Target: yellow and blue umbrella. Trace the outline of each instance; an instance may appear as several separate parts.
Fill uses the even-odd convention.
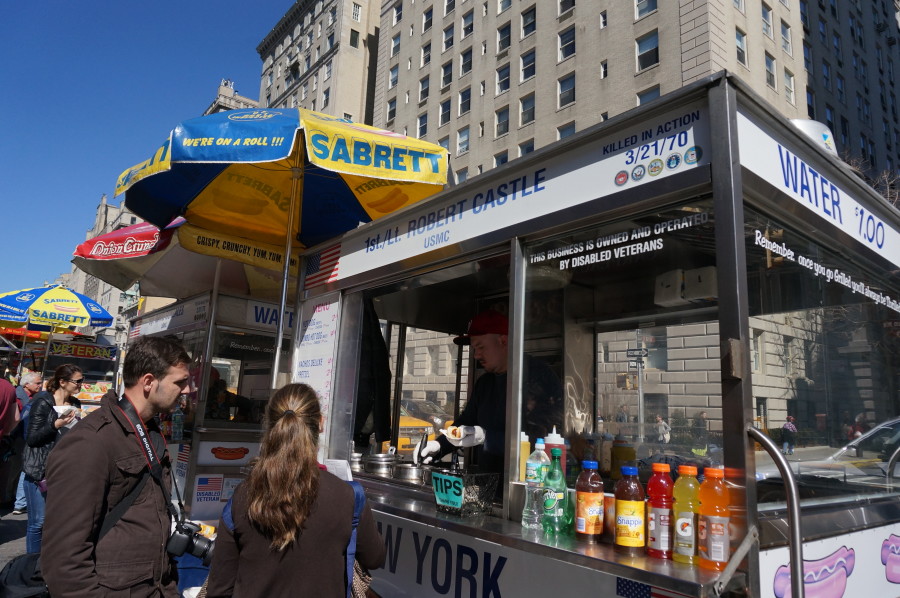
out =
[[[439,146],[380,129],[304,109],[247,109],[227,111],[188,120],[177,126],[153,157],[121,173],[116,183],[116,196],[125,191],[125,206],[161,229],[181,215],[193,226],[268,243],[284,242],[289,229],[295,246],[312,246],[433,195],[447,182],[447,151]]]
[[[102,327],[112,325],[113,316],[93,299],[59,285],[53,286],[19,290],[0,295],[0,320],[7,322],[34,324],[55,327]]]

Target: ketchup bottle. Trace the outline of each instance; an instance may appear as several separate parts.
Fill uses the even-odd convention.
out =
[[[575,534],[577,539],[584,540],[591,543],[599,542],[603,532],[604,514],[604,491],[601,477],[597,471],[598,463],[592,460],[585,460],[575,485],[576,495]]]
[[[643,556],[645,552],[646,540],[645,530],[646,508],[644,492],[638,477],[638,468],[631,466],[621,466],[621,478],[616,482],[615,489],[615,551],[630,556]]]
[[[648,523],[647,554],[652,557],[666,559],[672,559],[672,525],[673,521],[672,512],[674,483],[670,475],[670,465],[665,463],[652,463],[652,474],[647,485],[648,507]]]

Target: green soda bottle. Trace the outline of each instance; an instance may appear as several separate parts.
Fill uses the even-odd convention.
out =
[[[561,463],[562,450],[556,448],[551,449],[552,461],[544,483],[542,527],[546,535],[567,535],[568,528],[566,524],[567,512],[567,489]]]
[[[680,465],[678,469],[679,476],[674,485],[673,494],[674,502],[673,506],[674,530],[673,561],[688,564],[695,564],[698,560],[698,547],[697,532],[699,501],[698,497],[699,485],[696,466]]]

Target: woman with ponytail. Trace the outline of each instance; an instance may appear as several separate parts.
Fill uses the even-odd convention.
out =
[[[345,553],[351,534],[355,494],[350,486],[317,464],[318,440],[323,418],[315,391],[305,384],[290,384],[275,392],[267,406],[260,455],[253,463],[248,478],[236,488],[231,505],[232,526],[220,519],[207,588],[207,598],[228,597],[308,596],[344,598],[347,594]],[[356,560],[369,570],[382,567],[385,557],[385,549],[370,508],[366,504],[358,524]]]

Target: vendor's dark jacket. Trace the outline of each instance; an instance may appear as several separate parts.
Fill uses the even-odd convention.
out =
[[[247,515],[248,506],[245,483],[236,488],[232,505],[234,532],[220,520],[207,591],[208,598],[231,597],[251,597],[314,596],[318,598],[343,598],[347,595],[346,582],[346,549],[351,534],[354,505],[354,493],[350,485],[330,473],[321,472],[318,495],[298,539],[282,551],[272,550],[270,541],[254,527]],[[364,567],[371,570],[382,566],[385,559],[385,547],[370,509],[366,504],[358,524],[356,560]]]
[[[41,559],[43,574],[53,598],[112,597],[177,597],[177,575],[174,564],[165,549],[171,526],[162,491],[155,480],[149,479],[132,505],[117,523],[98,543],[96,539],[105,516],[136,486],[148,465],[129,422],[113,400],[103,400],[100,407],[74,426],[57,444],[48,459],[47,472],[48,487]],[[162,481],[170,488],[170,460],[163,443],[159,459],[163,466]],[[159,447],[159,426],[154,418],[144,423]]]

